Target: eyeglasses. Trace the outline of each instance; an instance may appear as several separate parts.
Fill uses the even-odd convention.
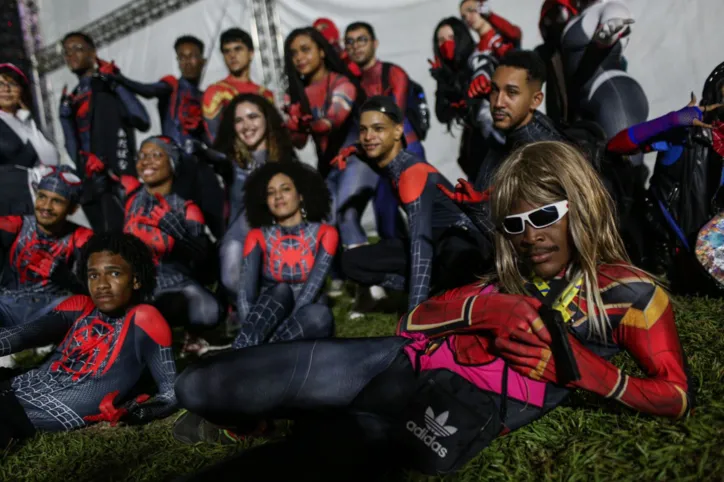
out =
[[[78,53],[83,52],[87,50],[89,50],[86,46],[79,44],[73,44],[75,45],[71,45],[68,47],[63,49],[63,55],[66,57],[73,55],[74,53]]]
[[[17,91],[20,90],[20,85],[16,83],[12,82],[7,82],[0,80],[0,91],[5,90],[13,91]]]
[[[147,159],[160,160],[164,159],[165,153],[164,153],[160,151],[153,151],[152,153],[148,154],[143,153],[139,153],[137,156],[137,160],[142,161]]]
[[[345,41],[345,45],[349,47],[353,47],[356,43],[362,46],[366,45],[370,41],[370,37],[368,36],[359,36],[361,37],[353,38],[346,38]]]
[[[503,219],[503,228],[507,234],[522,234],[525,230],[525,223],[528,222],[533,228],[540,229],[554,224],[564,217],[568,211],[568,201],[564,200],[552,204],[546,205],[524,213],[508,216]]]

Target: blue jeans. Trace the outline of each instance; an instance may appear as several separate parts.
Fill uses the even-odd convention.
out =
[[[23,325],[37,320],[55,308],[63,301],[69,297],[68,295],[48,294],[39,293],[37,294],[30,294],[16,295],[6,294],[0,295],[0,326],[9,327]]]

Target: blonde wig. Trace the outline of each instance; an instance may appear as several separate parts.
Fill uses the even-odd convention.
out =
[[[571,279],[580,273],[583,277],[582,295],[587,300],[590,335],[605,341],[606,330],[610,325],[599,290],[597,271],[600,264],[631,264],[617,228],[613,201],[601,181],[598,174],[578,149],[566,143],[545,141],[529,144],[515,151],[503,162],[493,178],[494,190],[491,199],[491,214],[496,227],[495,238],[495,265],[498,281],[507,293],[525,294],[519,259],[511,242],[502,228],[503,219],[511,213],[516,202],[525,201],[533,205],[544,205],[567,199],[569,205],[568,218],[569,235],[573,242],[572,260],[566,273],[566,278]]]

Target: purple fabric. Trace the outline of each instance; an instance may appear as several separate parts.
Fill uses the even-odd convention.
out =
[[[630,127],[628,131],[630,138],[634,144],[640,145],[659,134],[666,132],[674,128],[692,126],[695,119],[701,120],[703,116],[702,111],[696,106],[686,107],[678,111],[671,112],[658,118]]]

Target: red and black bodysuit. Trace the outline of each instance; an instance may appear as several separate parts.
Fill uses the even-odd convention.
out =
[[[329,271],[338,246],[338,234],[334,227],[326,224],[301,222],[298,226],[286,227],[275,225],[252,229],[245,240],[241,280],[237,306],[241,323],[241,330],[233,345],[234,349],[257,345],[264,342],[286,341],[293,339],[326,337],[332,335],[333,321],[332,314],[327,305],[319,302],[319,295]]]
[[[212,295],[191,277],[195,262],[201,262],[207,254],[208,239],[205,233],[204,218],[198,206],[190,201],[185,201],[174,193],[165,196],[153,195],[135,178],[122,175],[120,184],[125,206],[124,232],[132,234],[142,240],[151,250],[158,274],[155,296],[157,299],[162,293],[181,292],[190,301],[188,311],[190,324],[211,326],[217,323],[219,315],[219,305]]]
[[[12,389],[29,420],[36,429],[47,431],[64,431],[87,426],[90,422],[126,420],[130,422],[141,423],[169,415],[175,409],[176,401],[174,390],[176,371],[171,348],[171,331],[165,320],[156,309],[148,305],[136,305],[121,316],[113,318],[99,311],[88,296],[76,295],[63,302],[54,309],[33,323],[13,328],[0,328],[0,356],[58,341],[65,336],[51,357],[39,367],[13,378],[11,382]],[[150,402],[145,395],[128,401],[134,387],[147,367],[158,386],[158,393]],[[123,403],[118,409],[113,405]]]
[[[0,298],[0,326],[11,326],[32,321],[46,310],[50,310],[73,292],[81,289],[73,271],[74,264],[80,258],[80,251],[92,234],[91,230],[67,222],[64,234],[57,236],[47,234],[38,228],[35,216],[8,216],[0,218],[0,243],[6,254],[6,265],[4,270]]]
[[[475,227],[470,219],[438,188],[437,183],[450,188],[451,184],[436,168],[403,149],[382,171],[384,175],[390,180],[397,198],[407,213],[410,235],[410,240],[384,239],[377,243],[346,251],[342,257],[342,267],[344,274],[353,280],[364,285],[378,285],[400,291],[409,290],[408,308],[411,309],[428,298],[432,280],[444,286],[465,283],[479,265],[483,251],[491,252],[492,247]],[[455,279],[443,281],[443,277],[451,277]]]
[[[353,114],[357,97],[357,88],[346,76],[331,71],[324,78],[305,87],[305,91],[311,110],[312,121],[307,122],[301,121],[303,114],[299,104],[293,104],[288,108],[290,119],[288,124],[295,147],[300,148],[306,144],[310,131],[316,146],[318,161],[318,170],[325,177],[333,199],[333,223],[337,224],[343,245],[348,246],[357,246],[367,242],[367,236],[361,225],[361,216],[377,185],[379,177],[366,165],[355,156],[349,158],[346,169],[341,170],[337,167],[330,168],[330,163],[342,147],[348,146],[358,141],[358,126]]]

